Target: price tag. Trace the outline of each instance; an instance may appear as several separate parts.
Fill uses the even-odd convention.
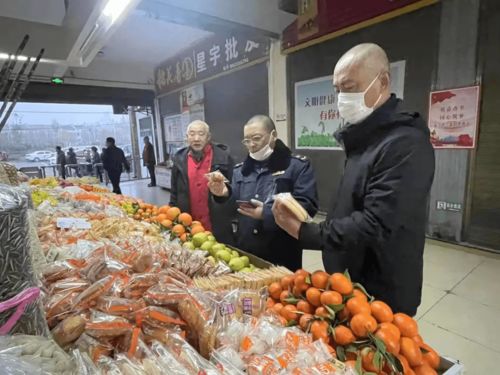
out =
[[[57,222],[56,224],[58,228],[65,229],[89,229],[91,228],[91,224],[85,219],[77,218],[57,218]]]

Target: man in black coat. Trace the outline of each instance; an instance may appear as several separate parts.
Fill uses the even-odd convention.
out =
[[[195,121],[188,125],[187,134],[187,140],[190,146],[180,149],[173,157],[173,165],[171,177],[170,205],[179,207],[181,211],[190,213],[195,221],[200,221],[206,229],[211,230],[218,241],[227,244],[233,244],[232,221],[235,215],[229,208],[218,205],[214,203],[207,186],[207,180],[205,175],[211,172],[218,171],[227,179],[231,180],[233,172],[234,162],[227,145],[212,142],[209,125],[202,121]]]
[[[66,178],[65,170],[66,162],[66,158],[64,152],[61,147],[62,146],[56,146],[56,163],[59,167],[59,173],[62,179]]]
[[[243,163],[236,164],[231,185],[225,184],[222,176],[214,176],[209,183],[209,187],[219,203],[232,206],[234,211],[239,213],[237,239],[237,246],[275,264],[283,265],[294,271],[302,267],[302,248],[299,243],[276,225],[271,209],[274,201],[274,195],[280,193],[291,193],[300,204],[304,207],[311,217],[317,213],[318,203],[316,184],[313,169],[307,157],[292,154],[289,148],[278,138],[274,123],[268,116],[258,115],[250,119],[244,128],[244,136],[243,143],[250,153]],[[245,201],[250,203],[242,203],[237,201]]]
[[[144,138],[144,145],[143,154],[142,154],[144,166],[146,166],[148,170],[151,179],[151,183],[147,187],[156,187],[156,181],[155,170],[156,160],[154,150],[154,148],[147,135]]]
[[[128,162],[125,157],[123,150],[115,146],[115,139],[109,136],[106,140],[106,148],[103,152],[101,157],[103,165],[103,167],[107,172],[110,180],[111,180],[113,188],[113,192],[117,194],[121,194],[121,190],[119,185],[122,172],[124,166],[127,173],[130,173],[130,167]]]
[[[277,203],[273,209],[278,224],[294,237],[299,239],[304,248],[322,249],[325,268],[329,272],[342,272],[348,268],[353,281],[362,283],[371,294],[389,304],[395,311],[415,315],[421,300],[423,265],[423,255],[429,191],[433,180],[435,159],[426,124],[419,114],[402,112],[400,108],[401,101],[390,93],[389,62],[385,52],[375,44],[362,44],[348,51],[337,63],[333,79],[334,86],[339,93],[338,100],[339,112],[347,124],[334,135],[344,147],[347,157],[344,173],[335,204],[330,210],[326,222],[303,224],[293,217],[284,205]]]

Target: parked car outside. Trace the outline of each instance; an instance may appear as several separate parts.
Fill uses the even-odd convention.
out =
[[[36,152],[29,153],[25,155],[25,159],[28,161],[37,162],[49,160],[51,157],[55,155],[55,152],[49,151],[34,151]]]

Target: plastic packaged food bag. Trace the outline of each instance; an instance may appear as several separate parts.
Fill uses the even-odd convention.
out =
[[[85,330],[87,334],[95,338],[107,338],[120,336],[132,330],[133,326],[127,319],[115,316],[102,313],[97,314],[93,313],[90,319],[90,321],[86,323]]]
[[[291,193],[280,193],[273,196],[274,200],[284,204],[300,221],[305,222],[311,222],[312,219],[307,212],[297,200],[293,197]]]

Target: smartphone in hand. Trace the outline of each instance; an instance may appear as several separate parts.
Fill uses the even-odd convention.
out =
[[[236,200],[237,205],[241,208],[247,208],[251,209],[257,207],[250,201],[240,200]]]

